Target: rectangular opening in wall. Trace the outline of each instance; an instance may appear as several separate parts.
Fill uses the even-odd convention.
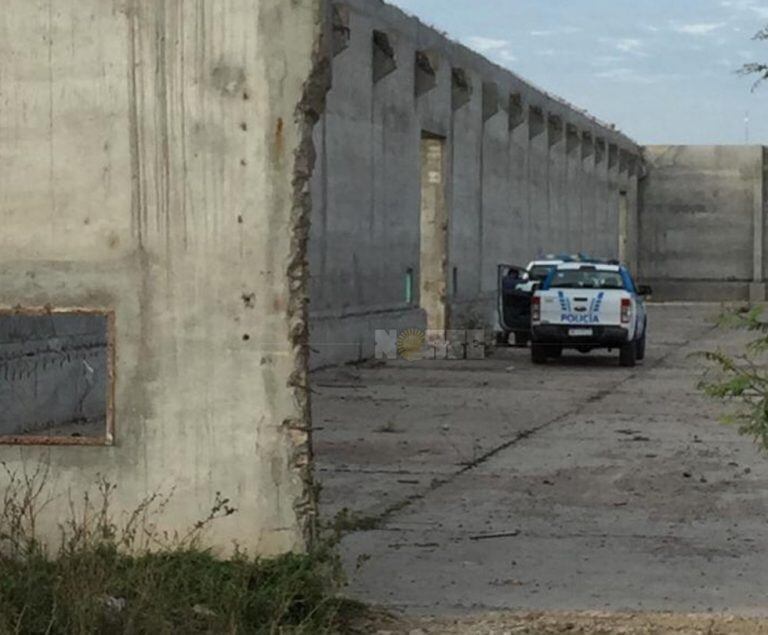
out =
[[[111,443],[113,436],[113,352],[113,313],[103,311],[0,310],[0,444],[51,444],[66,445]]]
[[[458,268],[454,266],[452,272],[452,281],[453,295],[456,296],[458,295]]]
[[[448,321],[446,299],[447,277],[447,218],[445,187],[445,139],[423,131],[421,143],[421,217],[420,228],[421,234],[419,292],[420,306],[426,312],[428,329],[439,331],[446,331]]]

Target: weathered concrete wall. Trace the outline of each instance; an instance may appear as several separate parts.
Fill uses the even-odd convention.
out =
[[[50,464],[55,498],[40,523],[57,537],[56,523],[67,514],[70,496],[77,500],[100,474],[117,485],[115,512],[132,510],[151,492],[176,490],[160,524],[171,530],[184,530],[208,514],[217,491],[232,499],[239,512],[211,526],[210,543],[227,550],[236,544],[265,555],[304,547],[312,509],[309,493],[303,295],[307,200],[304,185],[312,164],[305,138],[313,105],[303,99],[321,29],[320,0],[218,0],[211,2],[136,0],[84,0],[46,4],[7,0],[0,15],[0,307],[74,307],[115,311],[116,334],[115,441],[103,447],[0,447],[0,459],[14,469],[32,469],[40,460]]]
[[[738,300],[752,297],[759,300],[764,293],[765,265],[763,260],[764,224],[764,148],[760,146],[651,146],[644,149],[649,174],[642,182],[643,209],[640,221],[640,270],[643,280],[654,286],[655,296],[660,299],[719,300]]]
[[[448,222],[447,284],[450,326],[460,328],[469,321],[493,326],[497,264],[507,263],[525,264],[540,251],[584,250],[607,257],[617,256],[619,191],[627,191],[630,210],[629,262],[636,263],[638,146],[616,130],[536,88],[397,9],[376,0],[347,0],[333,3],[336,16],[333,80],[326,111],[314,136],[321,158],[312,183],[314,206],[310,248],[312,341],[315,366],[372,356],[375,328],[423,328],[427,322],[418,297],[407,303],[403,283],[409,269],[414,272],[418,289],[420,254],[420,142],[423,133],[444,138],[446,150],[445,182]],[[375,60],[381,61],[382,34],[393,55],[393,63],[374,68]]]

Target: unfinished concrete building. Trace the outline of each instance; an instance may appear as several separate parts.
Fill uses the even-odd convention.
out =
[[[312,181],[313,210],[310,252],[313,362],[315,366],[369,357],[374,353],[374,329],[463,327],[468,324],[493,327],[498,264],[525,264],[540,252],[586,252],[636,262],[637,194],[642,165],[638,144],[611,127],[533,86],[395,8],[375,0],[350,0],[333,4],[332,82],[325,111],[314,133],[319,162]]]
[[[626,136],[378,0],[218,0],[211,2],[136,0],[70,0],[50,5],[8,0],[0,17],[0,383],[0,458],[11,470],[30,471],[46,465],[54,498],[40,521],[41,535],[56,536],[59,519],[101,476],[116,484],[115,513],[128,513],[151,493],[175,491],[162,522],[165,529],[182,531],[207,514],[218,493],[231,498],[239,512],[211,526],[208,541],[223,550],[238,545],[264,555],[305,548],[314,520],[309,399],[310,336],[314,366],[372,356],[375,329],[493,326],[497,264],[523,264],[541,251],[580,251],[621,258],[675,295],[678,281],[694,281],[712,243],[703,233],[689,251],[687,214],[671,181],[701,183],[697,171],[709,172],[710,155],[650,150],[648,179],[641,148]],[[706,234],[718,219],[739,217],[727,234],[735,252],[726,274],[731,296],[758,294],[763,276],[763,150],[714,151],[716,165],[727,165],[723,189],[692,188],[703,201],[692,227]]]

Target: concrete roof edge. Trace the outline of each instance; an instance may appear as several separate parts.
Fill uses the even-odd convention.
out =
[[[427,24],[418,17],[382,0],[338,0],[339,2],[371,17],[371,11],[383,12],[383,17],[393,28],[397,28],[397,22],[410,21],[416,33],[414,44],[417,48],[429,44],[420,40],[430,40],[442,42],[447,46],[449,60],[456,65],[460,53],[472,59],[474,68],[468,69],[489,76],[484,79],[490,81],[503,79],[506,87],[512,90],[516,84],[535,94],[538,98],[534,99],[527,97],[526,101],[540,106],[563,116],[568,113],[567,122],[576,124],[582,129],[590,130],[595,137],[603,137],[608,142],[640,154],[642,146],[619,129],[613,124],[605,122],[585,110],[562,98],[547,91],[508,68],[500,65],[436,28]]]

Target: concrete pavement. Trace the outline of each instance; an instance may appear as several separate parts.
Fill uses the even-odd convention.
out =
[[[313,375],[318,476],[322,484],[322,510],[327,519],[345,507],[351,510],[352,530],[342,543],[350,575],[350,596],[417,614],[460,614],[492,610],[731,611],[745,615],[766,615],[763,590],[768,579],[766,520],[768,508],[768,463],[746,438],[717,423],[718,407],[700,395],[695,386],[702,363],[689,354],[718,346],[735,349],[745,335],[715,330],[711,321],[720,309],[714,305],[660,305],[651,307],[648,358],[635,369],[619,368],[616,355],[571,353],[541,368],[531,365],[527,349],[502,349],[484,361],[401,362],[329,369]]]

